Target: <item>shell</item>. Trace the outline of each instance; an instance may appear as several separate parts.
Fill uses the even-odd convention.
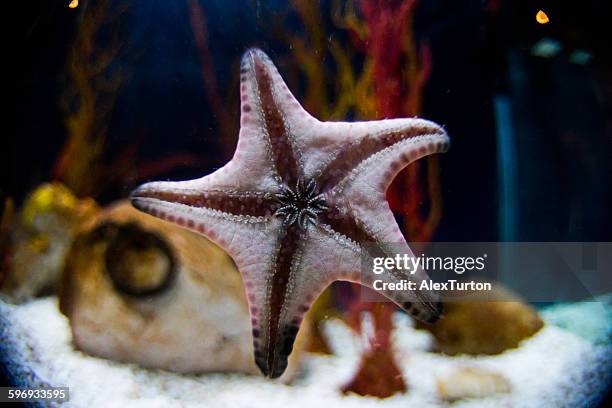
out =
[[[475,398],[485,398],[500,393],[508,393],[512,390],[510,384],[506,378],[499,374],[489,370],[471,367],[464,367],[458,369],[444,379],[438,379],[437,384],[437,388],[441,398],[446,401],[450,402],[462,399]]]

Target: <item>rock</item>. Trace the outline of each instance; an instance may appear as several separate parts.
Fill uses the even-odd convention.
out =
[[[232,259],[215,244],[201,236],[133,209],[129,203],[120,203],[104,211],[77,237],[68,257],[61,284],[60,297],[60,308],[69,319],[75,345],[81,350],[92,355],[152,368],[157,368],[184,373],[219,371],[225,372],[260,373],[254,362],[250,317],[241,277]],[[296,373],[301,349],[308,339],[308,324],[303,324],[289,362],[289,368],[282,378],[286,381]]]
[[[38,187],[27,197],[19,214],[12,227],[12,232],[8,245],[11,255],[8,259],[6,276],[2,286],[2,298],[13,303],[20,303],[39,295],[54,292],[67,253],[74,237],[83,223],[98,212],[98,207],[92,199],[77,199],[69,189],[59,183],[48,183]]]
[[[498,284],[494,284],[493,291],[489,293],[473,292],[463,296],[461,300],[445,302],[444,306],[445,310],[444,317],[432,325],[417,324],[417,327],[430,331],[436,339],[437,349],[442,352],[450,355],[463,354],[477,355],[482,354],[492,355],[501,353],[506,350],[518,347],[522,340],[531,336],[543,327],[543,321],[534,309]]]
[[[509,393],[511,389],[510,384],[506,378],[499,374],[488,370],[477,368],[466,367],[455,370],[450,376],[443,379],[437,379],[437,388],[441,399],[450,402],[462,399],[475,398],[485,398],[500,393]]]

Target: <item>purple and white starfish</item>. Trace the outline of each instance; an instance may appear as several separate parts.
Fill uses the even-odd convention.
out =
[[[443,129],[434,123],[420,119],[397,119],[363,122],[321,122],[306,112],[291,93],[268,56],[259,49],[250,49],[243,57],[241,67],[241,125],[237,147],[232,161],[213,173],[200,179],[177,182],[153,182],[142,185],[132,193],[131,200],[135,208],[201,233],[227,251],[237,264],[245,285],[252,319],[255,361],[265,376],[275,378],[283,373],[303,316],[321,291],[334,281],[345,280],[373,287],[370,274],[360,274],[362,250],[394,257],[399,246],[404,254],[412,255],[387,203],[385,193],[394,176],[408,164],[426,155],[447,151],[449,138]],[[442,312],[436,293],[422,291],[378,291],[417,318],[429,322],[435,321]],[[399,269],[376,277],[386,282],[398,282],[403,279],[419,282],[428,278],[424,270],[410,276]]]

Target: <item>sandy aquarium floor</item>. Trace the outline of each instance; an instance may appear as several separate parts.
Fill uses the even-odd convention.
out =
[[[583,310],[578,306],[544,314],[544,319],[555,324],[547,324],[538,334],[527,340],[517,349],[493,357],[451,357],[429,352],[432,340],[429,333],[414,329],[408,317],[398,314],[395,336],[396,354],[409,388],[407,393],[382,400],[354,395],[344,396],[337,390],[352,377],[364,339],[356,337],[342,322],[331,320],[326,325],[326,333],[331,341],[335,356],[310,355],[305,358],[303,372],[290,387],[253,376],[218,374],[191,376],[144,369],[88,356],[73,348],[68,322],[59,312],[54,298],[45,298],[16,307],[0,303],[0,328],[5,356],[10,353],[12,370],[21,370],[21,376],[36,377],[36,381],[58,386],[70,386],[70,406],[87,407],[131,406],[138,407],[310,407],[318,405],[343,407],[433,407],[445,405],[439,398],[436,386],[437,379],[444,378],[460,367],[473,367],[491,370],[503,375],[511,383],[511,392],[482,399],[466,400],[453,403],[454,407],[536,407],[589,406],[585,402],[599,393],[609,379],[610,348],[606,345],[599,345],[588,337],[588,330],[609,329],[607,310],[598,303]],[[598,304],[603,316],[573,332],[560,327],[566,318],[573,320],[587,317]]]

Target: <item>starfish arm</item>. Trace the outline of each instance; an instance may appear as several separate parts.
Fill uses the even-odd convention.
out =
[[[239,240],[240,234],[252,234],[266,227],[277,220],[271,216],[270,210],[264,205],[265,199],[260,204],[253,196],[248,196],[246,203],[239,197],[232,198],[224,197],[221,206],[216,195],[212,201],[206,202],[195,195],[191,196],[180,192],[174,186],[183,182],[157,182],[144,184],[133,192],[130,198],[133,206],[138,209],[149,214],[202,234],[222,247],[226,248],[230,254],[239,254],[240,245],[248,245],[252,243]],[[198,199],[205,202],[197,202]]]
[[[274,66],[265,53],[255,48],[246,52],[241,62],[241,113],[240,128],[237,144],[233,158],[224,166],[211,174],[199,179],[186,181],[178,187],[186,191],[211,190],[233,190],[238,191],[251,190],[276,191],[282,186],[278,181],[290,179],[294,181],[288,185],[294,185],[300,171],[297,162],[295,149],[291,142],[287,122],[302,123],[294,117],[302,117],[302,121],[317,121],[305,112],[290,92]]]
[[[339,240],[350,246],[348,249],[330,237],[317,226],[309,224],[298,244],[294,249],[284,295],[281,307],[269,308],[270,317],[265,320],[274,324],[275,338],[261,339],[269,345],[259,353],[264,356],[269,355],[275,357],[270,359],[271,365],[267,366],[263,373],[281,373],[287,363],[287,358],[291,351],[302,320],[312,304],[323,290],[333,282],[345,276],[343,271],[350,270],[355,271],[355,279],[359,274],[360,259],[355,250],[354,245],[345,240]]]
[[[156,182],[146,183],[133,191],[130,197],[134,205],[138,208],[140,203],[147,203],[146,210],[153,213],[157,209],[163,211],[164,204],[178,204],[197,209],[203,209],[233,215],[248,217],[271,217],[279,205],[272,192],[257,190],[238,190],[226,188],[214,189],[202,187],[202,180],[195,180],[191,181],[169,182]],[[190,216],[177,223],[182,224],[193,224],[196,220]]]
[[[243,280],[251,317],[255,361],[265,375],[279,377],[285,369],[290,351],[282,352],[281,344],[285,332],[277,332],[278,325],[274,325],[274,334],[271,330],[273,323],[278,320],[279,312],[283,299],[272,298],[282,292],[274,287],[274,274],[286,275],[292,256],[293,249],[287,247],[287,243],[295,243],[296,240],[286,239],[280,219],[229,214],[206,208],[199,208],[179,203],[161,200],[157,198],[148,197],[136,190],[133,194],[132,203],[136,208],[165,220],[177,223],[202,234],[228,252],[236,264]],[[278,260],[284,256],[285,261]]]
[[[369,256],[395,257],[398,253],[401,257],[405,254],[410,257],[414,256],[397,224],[385,198],[385,192],[378,183],[369,184],[364,181],[359,184],[350,184],[343,195],[344,205],[339,205],[350,217],[358,227],[356,237],[362,236],[361,241],[366,243],[365,248],[371,248],[374,252]],[[440,317],[441,311],[441,304],[437,293],[429,290],[399,291],[382,291],[375,287],[372,278],[373,274],[366,274],[362,284],[368,286],[397,303],[402,308],[421,320],[428,322],[436,321]],[[408,275],[402,271],[394,270],[379,276],[381,281],[387,283],[395,283],[402,280],[413,280],[420,288],[420,283],[429,279],[426,272],[419,268],[413,275]],[[350,227],[346,235],[355,234]],[[359,177],[353,183],[360,182]],[[341,229],[343,225],[339,225],[336,229]]]
[[[269,348],[256,352],[259,358],[277,349],[277,358],[273,360],[274,365],[265,368],[274,372],[282,372],[303,318],[321,292],[333,282],[340,280],[355,282],[371,288],[383,295],[416,318],[431,322],[436,321],[441,312],[441,307],[436,298],[424,296],[417,291],[376,290],[380,283],[375,283],[371,273],[362,273],[362,260],[361,256],[366,249],[326,224],[309,225],[307,234],[295,250],[285,296],[281,308],[277,309],[278,316],[272,317],[265,320],[275,322],[277,336],[275,342],[269,343]],[[415,276],[402,275],[400,271],[393,271],[378,279],[385,283],[394,283],[403,280],[418,280],[423,278],[422,271]],[[406,245],[404,250],[411,255],[410,250]],[[258,342],[254,344],[258,351]],[[256,333],[260,335],[260,327]]]
[[[400,171],[411,163],[426,156],[447,151],[450,143],[448,135],[439,127],[433,124],[434,128],[426,128],[416,131],[415,135],[407,137],[381,136],[385,140],[393,139],[392,142],[386,142],[382,149],[377,149],[362,160],[353,160],[357,163],[347,171],[344,176],[338,177],[338,181],[332,188],[337,189],[350,189],[357,192],[361,187],[370,192],[375,191],[378,197],[385,194],[387,189],[395,177]]]
[[[266,146],[268,157],[272,165],[272,170],[279,179],[292,186],[303,176],[301,167],[302,155],[296,143],[294,127],[309,127],[318,121],[311,116],[304,110],[291,93],[274,65],[266,54],[257,49],[250,49],[244,54],[241,65],[241,132],[252,138],[257,138],[258,143]]]
[[[306,174],[316,178],[323,191],[328,191],[353,174],[359,166],[366,161],[373,160],[379,160],[387,156],[390,152],[398,150],[405,154],[405,157],[399,157],[389,162],[389,166],[398,171],[411,162],[427,154],[446,151],[449,144],[449,139],[443,128],[432,122],[422,119],[410,118],[408,119],[391,119],[375,121],[349,123],[345,122],[323,122],[312,131],[308,131],[309,138],[299,138],[304,154],[308,159],[304,165]]]
[[[420,158],[446,150],[448,146],[448,136],[444,133],[438,133],[434,132],[404,139],[381,150],[361,161],[336,183],[331,190],[327,192],[328,202],[359,221],[361,228],[367,231],[377,241],[387,243],[400,243],[405,244],[405,240],[398,226],[386,200],[386,192],[390,184],[395,177],[404,167]]]
[[[409,273],[403,270],[393,269],[386,271],[379,275],[375,275],[372,271],[365,271],[361,274],[359,283],[371,289],[392,301],[407,313],[420,320],[429,323],[434,323],[441,317],[443,309],[438,294],[432,291],[420,289],[421,283],[428,280],[429,278],[423,269],[419,268],[414,274]],[[415,256],[407,245],[400,245],[394,244],[392,252],[374,251],[381,256],[390,256],[395,257],[396,253],[402,256],[405,254],[411,257]],[[406,289],[401,290],[395,289],[408,282],[412,282],[416,289],[412,290]],[[380,249],[385,248],[382,245]]]
[[[298,329],[299,325],[284,320],[286,305],[294,295],[292,282],[295,278],[299,261],[299,254],[302,244],[300,231],[295,224],[287,227],[283,225],[277,228],[272,250],[259,256],[267,258],[264,264],[254,268],[251,264],[238,265],[243,275],[251,278],[252,285],[247,285],[253,329],[253,337],[256,363],[264,375],[274,378],[279,377],[287,367],[288,361]]]
[[[438,320],[442,312],[442,307],[437,293],[425,290],[388,290],[386,284],[404,281],[413,281],[419,286],[421,282],[428,279],[426,272],[421,268],[411,275],[401,270],[394,269],[380,275],[376,275],[370,270],[363,270],[364,265],[363,260],[376,257],[393,257],[406,254],[410,257],[414,256],[398,228],[394,231],[374,230],[365,223],[357,219],[351,214],[350,216],[338,217],[335,221],[328,218],[329,224],[321,224],[320,230],[329,237],[325,250],[336,259],[344,259],[340,265],[336,262],[333,267],[327,270],[328,279],[349,281],[361,284],[372,289],[395,303],[402,309],[416,318],[430,323]],[[313,254],[321,259],[324,247]],[[380,241],[380,236],[393,237],[393,240]],[[393,219],[390,210],[388,214]]]

